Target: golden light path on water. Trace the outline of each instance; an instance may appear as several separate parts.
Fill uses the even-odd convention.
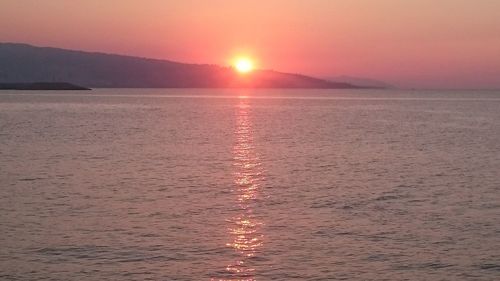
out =
[[[253,138],[253,131],[250,113],[250,108],[248,99],[242,96],[236,107],[236,117],[235,144],[233,149],[234,183],[234,187],[232,191],[235,195],[235,202],[239,210],[238,214],[228,220],[229,225],[228,230],[232,241],[228,242],[227,246],[232,248],[236,252],[238,259],[225,267],[230,279],[216,279],[222,281],[255,281],[255,270],[250,264],[252,259],[258,254],[258,250],[262,247],[264,236],[261,231],[262,223],[254,213],[254,206],[260,195],[261,183],[264,178],[261,160],[255,150]]]

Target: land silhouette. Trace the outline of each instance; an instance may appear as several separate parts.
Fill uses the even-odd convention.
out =
[[[76,85],[70,83],[60,82],[34,82],[32,83],[0,83],[0,90],[91,90],[88,88]]]
[[[215,65],[199,64],[188,64],[171,61],[101,53],[97,53],[36,46],[14,43],[0,43],[0,83],[66,82],[93,88],[294,88],[343,89],[366,88],[349,83],[330,81],[299,74],[286,73],[270,70],[257,70],[244,75],[236,72],[233,68]]]

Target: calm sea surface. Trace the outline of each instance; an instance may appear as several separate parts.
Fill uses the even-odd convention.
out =
[[[87,92],[0,92],[0,280],[398,280],[500,280],[500,92],[469,92],[260,90],[142,90],[112,89]]]

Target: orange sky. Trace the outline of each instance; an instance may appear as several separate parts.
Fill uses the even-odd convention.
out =
[[[176,0],[122,0],[118,1],[94,0],[0,0],[0,41],[29,43],[38,45],[126,54],[196,63],[227,64],[236,55],[245,54],[257,58],[259,67],[289,72],[298,72],[323,77],[346,75],[374,78],[405,87],[436,88],[500,88],[500,0]]]

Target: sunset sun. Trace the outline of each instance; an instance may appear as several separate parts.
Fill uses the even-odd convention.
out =
[[[254,64],[252,60],[248,58],[239,58],[235,60],[234,65],[235,70],[240,73],[248,73],[254,70]]]

